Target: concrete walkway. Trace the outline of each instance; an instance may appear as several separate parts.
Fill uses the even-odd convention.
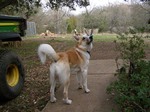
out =
[[[117,68],[116,67],[115,60],[91,60],[90,63],[88,75],[88,83],[89,89],[92,91],[88,94],[84,93],[84,91],[82,90],[77,90],[77,85],[76,76],[72,75],[71,78],[71,83],[69,89],[69,98],[73,101],[71,105],[68,105],[64,104],[62,100],[63,96],[63,87],[61,87],[57,90],[56,95],[57,101],[56,103],[52,103],[48,102],[46,106],[43,110],[42,112],[111,112],[114,110],[116,111],[114,112],[118,112],[118,110],[110,95],[106,94],[106,89],[109,84],[115,79],[114,74],[115,73]]]

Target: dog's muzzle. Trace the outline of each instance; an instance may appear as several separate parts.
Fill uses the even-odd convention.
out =
[[[87,42],[87,44],[89,44],[93,42],[93,35],[89,36],[89,38]]]

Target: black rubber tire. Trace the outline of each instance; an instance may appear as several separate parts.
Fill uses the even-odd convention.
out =
[[[17,97],[21,92],[23,88],[24,84],[24,78],[25,76],[24,72],[24,68],[20,59],[17,55],[17,54],[9,50],[0,50],[0,100],[5,101],[13,99]],[[10,86],[8,83],[6,76],[8,73],[8,69],[10,65],[14,65],[18,70],[19,77],[17,82],[14,86]]]

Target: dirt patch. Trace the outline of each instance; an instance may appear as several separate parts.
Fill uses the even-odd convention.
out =
[[[41,110],[45,107],[46,104],[49,100],[49,74],[48,68],[49,68],[50,61],[44,65],[41,65],[37,55],[37,48],[40,43],[49,43],[53,46],[56,51],[64,51],[74,46],[75,45],[73,41],[69,41],[44,39],[35,39],[31,40],[26,40],[24,41],[22,46],[18,48],[13,48],[14,52],[15,51],[19,54],[23,61],[26,72],[26,76],[24,89],[21,94],[20,96],[19,96],[15,99],[11,101],[3,103],[1,103],[0,108],[1,111],[4,112],[31,112]],[[91,59],[94,60],[111,59],[115,59],[119,54],[119,52],[115,50],[115,44],[112,42],[94,42],[94,47],[91,53]],[[150,50],[148,49],[146,49],[147,57],[148,58],[150,59]]]
[[[95,60],[108,59],[115,59],[118,55],[119,57],[119,53],[116,49],[116,46],[114,42],[95,42],[94,45],[94,47],[91,53],[91,60]]]

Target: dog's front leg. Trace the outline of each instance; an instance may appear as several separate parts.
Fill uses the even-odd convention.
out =
[[[82,89],[83,87],[82,83],[83,85],[82,78],[82,72],[78,72],[76,76],[77,78],[78,85],[78,89]]]
[[[83,70],[82,71],[82,81],[83,79],[82,83],[83,81],[83,86],[86,93],[89,93],[90,91],[87,86],[87,71],[89,70],[85,69]]]

